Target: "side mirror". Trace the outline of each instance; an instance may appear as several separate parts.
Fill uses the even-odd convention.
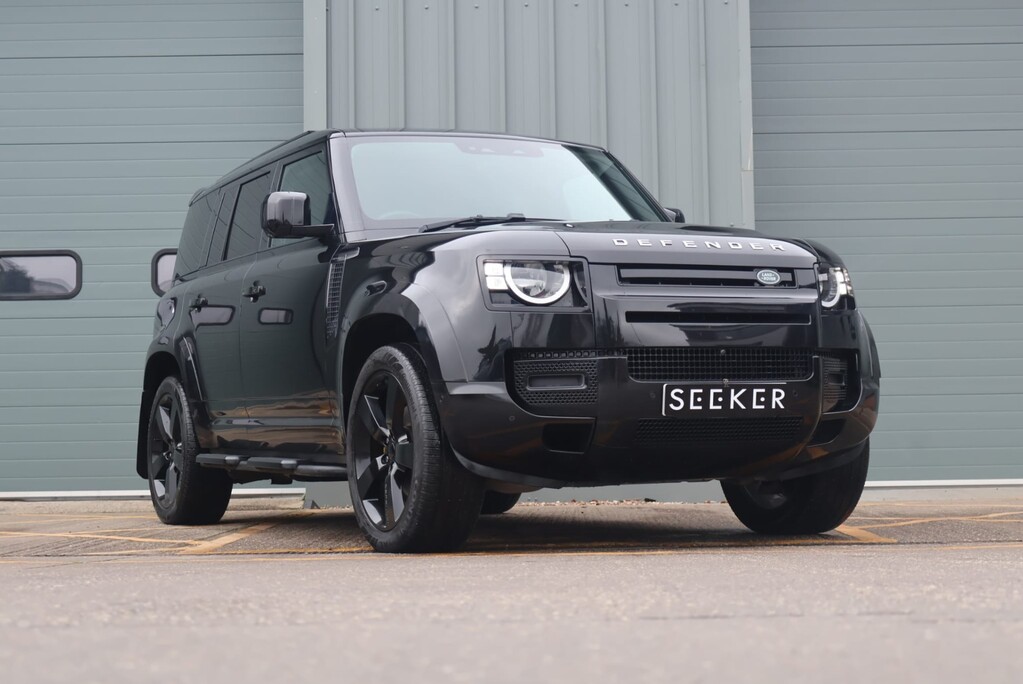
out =
[[[673,217],[673,222],[683,224],[687,223],[685,217],[681,210],[677,208],[673,208],[665,207],[665,209],[669,215]]]
[[[262,229],[271,237],[277,239],[285,238],[314,237],[322,238],[331,234],[336,226],[330,224],[320,225],[311,225],[308,196],[304,193],[279,191],[270,193],[262,204]]]

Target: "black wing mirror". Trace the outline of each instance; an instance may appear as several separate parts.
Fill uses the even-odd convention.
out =
[[[336,227],[331,224],[310,225],[309,197],[304,193],[279,191],[270,193],[262,204],[262,228],[271,238],[325,237],[331,234]]]
[[[683,213],[680,209],[676,208],[665,207],[665,209],[672,218],[673,222],[683,224],[687,223],[685,217]]]

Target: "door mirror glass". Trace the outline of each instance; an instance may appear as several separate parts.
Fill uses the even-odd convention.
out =
[[[172,249],[167,249],[157,252],[153,259],[151,269],[151,282],[152,288],[157,295],[163,295],[174,285],[174,275],[177,257],[177,251]]]
[[[304,192],[278,191],[269,194],[263,203],[262,218],[262,226],[265,233],[275,239],[302,237],[322,237],[328,235],[333,230],[333,225],[310,225],[309,197]]]

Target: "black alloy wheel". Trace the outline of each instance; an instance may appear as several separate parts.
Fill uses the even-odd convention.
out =
[[[394,374],[385,370],[376,372],[365,385],[355,412],[362,429],[355,432],[353,438],[357,440],[355,454],[355,477],[362,506],[368,519],[381,531],[392,530],[404,512],[412,479],[414,440],[408,400]]]
[[[191,405],[178,377],[170,376],[163,381],[155,392],[149,416],[147,435],[147,460],[150,492],[155,511],[164,523],[179,525],[215,524],[222,518],[230,500],[233,484],[226,471],[202,468],[196,461],[198,446],[193,425]]]
[[[447,551],[457,549],[468,537],[480,513],[484,492],[482,480],[463,468],[447,444],[442,432],[425,365],[417,349],[411,345],[401,344],[379,348],[366,361],[355,384],[349,409],[346,438],[346,460],[349,476],[349,487],[357,522],[370,544],[378,551],[398,553]]]
[[[829,531],[844,523],[856,507],[863,490],[869,464],[869,440],[845,455],[852,457],[837,467],[821,472],[785,480],[742,482],[723,481],[721,485],[727,501],[738,519],[746,526],[755,532],[780,535],[817,534]]]
[[[149,470],[153,488],[153,495],[163,507],[170,508],[176,500],[179,487],[180,474],[184,469],[184,455],[182,407],[176,392],[166,392],[157,396],[154,403],[150,421]]]

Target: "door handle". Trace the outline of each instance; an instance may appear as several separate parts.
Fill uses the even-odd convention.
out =
[[[208,305],[208,299],[200,295],[193,299],[188,310],[197,312],[202,310],[206,306]]]
[[[258,284],[254,284],[242,293],[247,298],[253,303],[266,294],[266,290],[264,286]]]

